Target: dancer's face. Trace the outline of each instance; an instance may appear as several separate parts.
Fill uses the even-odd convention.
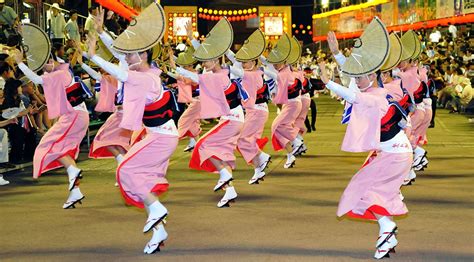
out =
[[[410,64],[408,60],[406,60],[401,62],[400,62],[398,66],[399,69],[403,71],[407,69],[407,68]]]
[[[126,54],[126,58],[125,59],[129,66],[129,69],[132,70],[136,70],[138,67],[142,62],[145,59],[146,62],[146,52],[139,53],[135,52],[136,53],[130,53]]]
[[[370,88],[373,84],[376,78],[376,75],[374,74],[369,74],[371,75],[362,76],[354,78],[356,79],[356,83],[360,90],[363,92]]]
[[[203,66],[206,70],[207,71],[215,71],[217,67],[218,63],[218,59],[214,59],[214,60],[205,61],[203,62]]]
[[[242,66],[244,70],[250,71],[254,69],[256,65],[255,61],[253,60],[250,61],[242,62]]]

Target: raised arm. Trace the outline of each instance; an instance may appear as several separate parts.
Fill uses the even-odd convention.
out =
[[[199,78],[197,73],[193,72],[190,71],[180,67],[179,67],[177,68],[176,69],[177,73],[184,77],[191,79],[193,82],[198,83],[199,83]]]
[[[26,64],[23,63],[23,54],[22,52],[18,50],[14,50],[12,56],[13,56],[15,61],[18,65],[19,69],[23,72],[24,75],[30,79],[33,83],[38,84],[43,84],[43,79],[29,68]]]
[[[328,74],[326,70],[326,66],[324,62],[323,62],[318,65],[320,66],[319,67],[321,72],[321,76],[320,76],[323,83],[325,83],[327,88],[331,90],[341,97],[345,99],[347,102],[351,103],[355,103],[356,101],[356,92],[353,90],[345,87],[334,82],[330,80]]]
[[[338,41],[334,32],[332,31],[331,30],[328,34],[327,39],[328,44],[331,51],[331,52],[339,65],[340,66],[341,66],[345,63],[346,59],[346,58],[339,50],[339,48]]]
[[[91,61],[92,61],[111,75],[121,82],[126,82],[128,78],[128,72],[120,67],[116,65],[106,61],[102,58],[98,56],[95,54],[96,42],[97,41],[95,37],[91,35],[89,35],[88,44],[88,55],[91,59]]]

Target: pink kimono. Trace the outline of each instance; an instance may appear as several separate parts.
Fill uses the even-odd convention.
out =
[[[431,98],[427,98],[429,97],[423,99],[424,111],[425,111],[424,118],[421,125],[419,134],[416,135],[418,135],[417,144],[423,145],[427,142],[426,135],[426,134],[431,122],[433,112],[432,111],[432,105],[431,107],[432,102]],[[426,84],[430,84],[429,83],[427,72],[427,69],[423,67],[419,70],[419,74],[420,80],[426,83]]]
[[[309,93],[306,94],[302,95],[301,96],[301,110],[298,115],[295,121],[295,126],[298,130],[299,134],[304,135],[307,131],[307,129],[304,122],[305,122],[309,109],[311,103],[311,99]],[[297,71],[299,72],[294,72],[296,78],[300,80],[302,84],[306,82],[304,81],[308,81],[305,76],[305,72],[303,71]]]
[[[217,73],[200,74],[199,77],[201,108],[201,119],[221,117],[219,123],[210,130],[199,139],[193,151],[189,166],[191,169],[202,170],[213,172],[217,170],[210,160],[210,158],[215,158],[225,162],[231,167],[235,169],[235,157],[234,152],[243,124],[243,112],[240,106],[231,110],[227,102],[225,92],[231,88],[236,88],[230,85],[230,80],[228,76],[228,70],[222,70]],[[240,116],[242,121],[238,121]]]
[[[242,80],[242,84],[249,94],[249,99],[243,104],[246,111],[244,124],[239,138],[237,144],[237,148],[247,163],[250,164],[255,156],[258,154],[268,140],[261,137],[263,133],[266,122],[268,118],[268,108],[266,103],[256,105],[255,103],[257,95],[257,90],[263,86],[263,72],[259,70],[255,71],[245,71],[244,76]]]
[[[277,93],[273,101],[274,103],[283,105],[279,115],[274,120],[271,127],[272,135],[272,143],[274,151],[279,151],[285,148],[286,144],[294,140],[298,136],[298,131],[295,127],[295,121],[301,110],[301,100],[298,98],[288,100],[288,86],[293,84],[295,80],[295,77],[288,65],[278,73],[277,89]]]
[[[401,79],[394,79],[393,81],[384,84],[384,88],[387,92],[388,94],[392,96],[395,101],[400,101],[403,97],[404,96],[403,91],[401,88]]]
[[[95,110],[98,112],[113,112],[98,131],[90,148],[89,155],[90,158],[109,158],[113,157],[112,153],[106,148],[109,146],[121,146],[126,152],[130,147],[130,142],[132,131],[127,129],[120,128],[119,126],[122,120],[122,112],[121,107],[116,107],[114,103],[117,92],[117,80],[110,75],[103,75],[101,81],[101,88],[99,100]]]
[[[161,194],[167,191],[168,187],[168,180],[165,178],[170,158],[177,146],[178,142],[177,130],[172,119],[165,124],[148,129],[144,138],[132,146],[124,157],[123,161],[119,166],[117,170],[117,180],[122,194],[125,200],[128,204],[143,208],[144,204],[143,202],[149,193]],[[145,72],[128,71],[128,78],[125,83],[122,121],[119,127],[131,130],[141,130],[143,126],[143,120],[145,106],[161,101],[165,98],[159,75],[161,71],[157,69],[151,69]]]
[[[422,129],[423,129],[422,125],[425,118],[425,112],[423,104],[417,104],[415,110],[411,116],[411,133],[409,136],[410,142],[414,148],[418,143],[420,136],[422,136]],[[418,74],[418,66],[413,66],[404,72],[400,72],[399,75],[402,80],[403,86],[408,92],[412,96],[415,91],[419,88],[421,82],[420,78]]]
[[[183,103],[188,103],[188,107],[181,116],[178,121],[178,126],[179,138],[182,139],[186,137],[197,137],[201,133],[200,120],[201,102],[197,99],[192,97],[192,82],[188,80],[183,81],[178,79],[177,83],[178,89],[178,102]]]
[[[398,153],[388,152],[381,149],[380,135],[381,131],[381,120],[387,112],[389,106],[386,97],[386,91],[380,88],[371,88],[367,92],[357,94],[341,149],[348,152],[361,152],[376,151],[377,153],[372,160],[362,167],[352,178],[349,184],[346,188],[340,200],[337,212],[337,216],[347,215],[351,217],[373,220],[377,220],[373,213],[385,216],[396,216],[406,214],[408,211],[405,205],[399,197],[399,190],[407,173],[408,173],[411,167],[412,156],[411,149]],[[396,140],[392,146],[397,145]],[[410,146],[407,141],[405,146]],[[390,139],[389,143],[395,139]],[[400,135],[404,136],[403,132]]]
[[[37,179],[43,173],[64,166],[57,160],[67,155],[74,159],[77,159],[81,142],[85,135],[89,124],[89,116],[84,104],[84,108],[78,108],[82,105],[73,108],[68,101],[66,93],[66,89],[71,85],[72,77],[68,69],[68,64],[65,64],[51,73],[47,73],[42,76],[44,92],[48,110],[48,116],[50,119],[59,118],[52,128],[50,128],[42,138],[35,152],[33,162],[33,178]]]

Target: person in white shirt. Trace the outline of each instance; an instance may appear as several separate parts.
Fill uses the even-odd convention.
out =
[[[433,32],[429,35],[430,41],[430,42],[435,43],[439,43],[439,41],[441,38],[442,37],[440,32],[436,26],[433,30]]]
[[[86,20],[84,27],[84,31],[85,35],[89,34],[89,32],[93,34],[96,38],[98,34],[94,26],[94,16],[96,16],[98,15],[98,11],[97,6],[93,6],[89,8],[89,15],[87,19]]]
[[[81,38],[79,28],[77,22],[78,15],[76,10],[71,10],[69,14],[70,14],[70,18],[66,24],[64,29],[64,33],[67,39],[69,40],[73,40],[79,42],[80,42]]]
[[[66,23],[64,17],[62,13],[61,14],[59,9],[61,8],[59,6],[57,3],[53,4],[51,10],[52,14],[50,20],[50,29],[51,39],[53,43],[59,42],[60,43],[64,43],[65,34],[64,33],[64,29],[66,25]]]
[[[448,23],[449,27],[448,26],[448,30],[451,35],[454,41],[456,39],[457,35],[457,30],[456,26],[450,23]]]

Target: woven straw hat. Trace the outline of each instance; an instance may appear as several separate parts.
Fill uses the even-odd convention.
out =
[[[224,17],[215,25],[207,35],[205,39],[193,54],[194,58],[200,61],[206,61],[213,60],[220,57],[226,53],[231,46],[233,42],[233,30],[231,25],[229,21]]]
[[[284,33],[269,53],[267,59],[268,62],[272,64],[277,64],[285,62],[288,57],[289,57],[291,50],[291,41],[289,37],[286,33]]]
[[[419,39],[418,35],[414,32],[412,31],[415,37],[415,51],[413,55],[412,59],[414,59],[418,58],[422,51],[421,41]]]
[[[160,43],[157,43],[152,49],[152,60],[158,60],[162,52],[162,47]]]
[[[105,45],[99,37],[99,40],[97,41],[96,50],[96,54],[97,54],[102,58],[105,60],[110,62],[110,61],[114,60],[114,56],[113,55]]]
[[[51,50],[51,45],[48,36],[41,28],[34,24],[28,23],[22,24],[22,29],[23,43],[25,50],[27,61],[29,68],[35,72],[41,69],[48,61],[50,56]]]
[[[291,49],[290,54],[286,60],[286,63],[290,65],[297,63],[300,57],[301,57],[302,49],[302,48],[299,42],[296,37],[293,36],[290,41],[291,41]]]
[[[185,66],[192,65],[195,63],[196,63],[196,59],[194,59],[193,54],[195,51],[196,50],[192,47],[194,46],[188,46],[186,50],[185,51],[180,53],[175,63],[181,66]]]
[[[402,45],[402,54],[401,61],[405,61],[411,58],[412,58],[415,53],[416,49],[416,43],[415,34],[411,29],[401,36],[403,37],[400,38]]]
[[[236,60],[243,62],[244,61],[249,61],[257,59],[263,52],[264,51],[266,46],[265,43],[265,37],[263,33],[260,29],[258,29],[252,33],[248,39],[246,39],[243,45],[236,54],[235,56]]]
[[[124,32],[119,35],[113,44],[113,48],[119,52],[126,53],[143,52],[155,46],[161,39],[163,35],[165,22],[164,17],[164,10],[157,2],[153,2],[136,17],[130,24]]]
[[[391,33],[389,37],[390,43],[390,51],[388,59],[380,69],[380,70],[384,72],[392,69],[398,65],[401,60],[402,52],[402,46],[401,41],[398,36],[394,33]]]
[[[375,72],[383,66],[388,57],[390,46],[389,35],[382,21],[377,17],[375,17],[363,32],[360,38],[356,39],[354,48],[352,50],[351,54],[342,67],[342,72],[347,75],[353,77],[368,75]]]

